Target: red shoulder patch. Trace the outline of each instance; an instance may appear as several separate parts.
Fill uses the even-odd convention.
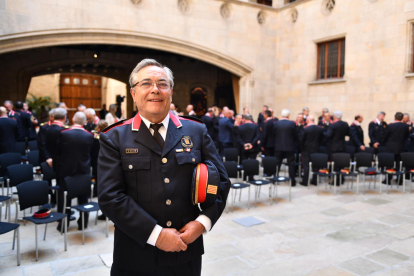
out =
[[[179,116],[179,118],[178,116],[179,120],[192,121],[202,124],[204,124],[202,121],[197,118],[190,118],[186,116],[186,117]]]
[[[123,120],[109,126],[102,131],[102,132],[106,134],[107,132],[116,127],[124,125],[128,125],[132,124],[133,120],[133,118],[129,119]]]

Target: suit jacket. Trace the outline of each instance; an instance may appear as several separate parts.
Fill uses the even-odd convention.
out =
[[[263,113],[259,113],[257,121],[257,123],[260,129],[261,127],[262,131],[263,131],[265,125],[265,121]]]
[[[309,154],[318,152],[323,138],[323,131],[322,127],[315,125],[310,125],[305,127],[304,126],[303,132],[300,143],[301,145],[302,152],[307,153]]]
[[[47,130],[51,124],[51,122],[47,122],[40,125],[39,130],[37,137],[37,141],[39,153],[39,163],[45,162],[46,160],[50,158],[49,152],[47,151],[46,146],[46,134]]]
[[[244,144],[249,143],[251,143],[253,147],[249,152],[254,151],[258,151],[258,145],[257,143],[260,139],[260,131],[258,125],[257,125],[253,123],[246,123],[238,127],[238,134],[237,139],[238,143],[243,149],[244,151]]]
[[[218,120],[215,119],[215,117],[206,116],[206,115],[201,118],[201,119],[207,127],[208,133],[213,140],[213,141],[217,141],[218,135]]]
[[[364,133],[361,126],[354,123],[350,126],[349,130],[350,134],[350,144],[357,149],[361,147],[360,146],[364,145]]]
[[[29,133],[32,126],[31,117],[31,115],[21,110],[17,110],[13,112],[17,113],[15,114],[20,114],[21,122],[19,130],[20,133],[18,141],[24,141],[29,138]]]
[[[329,139],[328,145],[329,143],[329,151],[332,152],[346,152],[346,145],[345,136],[349,136],[349,124],[343,121],[336,121],[328,127],[328,130],[324,133],[327,138],[328,139]]]
[[[275,123],[273,127],[273,131],[275,143],[274,149],[276,152],[278,151],[295,152],[296,147],[295,146],[297,142],[298,138],[296,127],[296,123],[288,120],[282,119]]]
[[[274,123],[278,120],[274,119],[270,119],[264,123],[264,127],[262,129],[262,134],[261,145],[266,148],[274,148],[275,141],[274,140],[273,127]]]
[[[232,134],[233,126],[234,124],[232,120],[226,117],[224,117],[220,119],[219,124],[219,142],[224,143],[231,143],[233,142],[232,138]]]
[[[388,152],[396,154],[399,154],[405,151],[405,149],[406,141],[409,135],[409,125],[406,124],[401,122],[395,122],[390,124],[389,124],[386,130],[384,138],[384,141]]]
[[[15,143],[19,136],[19,131],[17,123],[18,122],[14,119],[6,117],[0,117],[0,154],[10,152],[14,152],[15,148]]]
[[[385,122],[383,122],[379,125],[376,121],[372,121],[369,125],[369,129],[370,147],[373,147],[374,144],[378,142],[381,146],[384,146],[385,145],[384,141],[385,135],[385,133],[387,129],[387,123]]]
[[[93,134],[87,131],[81,126],[77,126],[75,125],[68,129],[63,130],[60,134],[59,138],[57,142],[57,147],[59,158],[59,168],[58,177],[62,179],[65,177],[78,174],[90,174],[90,155],[92,148],[94,140]]]
[[[181,265],[204,253],[202,235],[189,245],[186,251],[172,253],[168,253],[146,243],[156,224],[165,227],[179,229],[202,214],[208,217],[213,227],[224,210],[230,185],[226,171],[204,124],[188,119],[178,117],[171,113],[164,146],[162,151],[138,113],[134,118],[119,122],[107,128],[100,135],[100,147],[98,167],[99,186],[98,190],[99,204],[102,212],[115,223],[114,265],[128,271],[137,271],[138,269],[155,270],[157,265]],[[218,186],[217,198],[212,206],[200,205],[201,209],[196,205],[192,205],[191,194],[191,185],[193,173],[196,164],[209,159],[217,168],[220,174],[219,183],[208,183]],[[183,151],[183,136],[189,136],[193,146],[190,152]],[[171,200],[171,204],[166,206],[166,199]]]
[[[60,161],[59,160],[59,156],[57,146],[57,142],[60,136],[61,131],[67,128],[64,128],[66,127],[60,125],[55,122],[52,125],[46,129],[46,149],[49,155],[49,157],[53,159],[53,168],[56,173],[58,173]]]

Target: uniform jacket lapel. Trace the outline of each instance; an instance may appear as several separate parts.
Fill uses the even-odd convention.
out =
[[[161,149],[147,127],[146,127],[145,123],[141,123],[140,127],[138,132],[136,132],[136,136],[134,140],[138,143],[139,143],[148,148],[159,155],[161,155]],[[164,148],[165,150],[165,145]]]
[[[181,132],[181,130],[177,128],[177,127],[172,120],[170,116],[169,124],[167,132],[166,139],[162,153],[163,156],[167,154],[171,149],[175,147],[175,145],[179,142],[182,137]]]

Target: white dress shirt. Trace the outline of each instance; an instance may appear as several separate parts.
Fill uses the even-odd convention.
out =
[[[157,224],[154,228],[152,232],[147,241],[148,244],[155,246],[157,240],[163,228],[159,225]],[[169,123],[170,116],[169,112],[162,122],[160,122],[164,125],[160,127],[158,131],[164,140],[165,142]],[[211,228],[211,221],[207,216],[203,215],[199,215],[199,217],[195,220],[201,223],[205,228],[204,234],[206,234]],[[139,114],[142,120],[145,124],[149,130],[152,135],[154,135],[154,130],[149,126],[154,123],[151,122],[145,118],[140,114]]]

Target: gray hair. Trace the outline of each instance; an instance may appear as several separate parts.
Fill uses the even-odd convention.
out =
[[[384,111],[380,111],[378,114],[378,117],[380,115],[384,115],[385,117],[386,113]]]
[[[309,110],[309,108],[308,107],[304,107],[302,110],[302,111]]]
[[[328,108],[323,108],[323,112],[325,113],[330,111],[329,110]]]
[[[91,108],[87,108],[85,111],[85,114],[89,114],[88,113],[92,115],[96,115],[96,114],[95,110]]]
[[[9,100],[5,100],[7,101],[4,101],[4,105],[6,104],[10,104],[13,108],[13,102]]]
[[[7,111],[5,107],[1,106],[0,107],[0,114],[1,116],[8,113],[7,112]]]
[[[407,113],[404,113],[404,116],[410,117],[411,116]]]
[[[244,119],[247,120],[253,121],[253,119],[251,115],[247,114],[248,115],[244,115]]]
[[[77,112],[76,112],[73,118],[73,122],[76,124],[80,125],[84,125],[84,124],[86,121],[86,116],[84,112],[79,111]]]
[[[52,108],[49,112],[49,116],[54,116],[55,112],[55,107],[53,110]]]
[[[284,117],[288,117],[290,114],[290,110],[286,109],[283,109],[281,113],[281,116]]]
[[[63,108],[59,107],[55,109],[54,114],[54,119],[59,120],[64,119],[67,114],[67,111]]]
[[[342,117],[342,112],[340,111],[335,111],[334,114],[335,117],[339,119],[343,118]]]
[[[63,106],[63,105],[66,106],[65,102],[60,102],[57,107],[59,108]]]
[[[162,68],[166,73],[170,83],[172,89],[174,85],[173,76],[173,74],[171,70],[157,61],[153,59],[144,59],[138,63],[131,73],[129,79],[129,83],[131,87],[133,86],[136,80],[135,79],[136,74],[142,69],[148,66],[156,66]]]

